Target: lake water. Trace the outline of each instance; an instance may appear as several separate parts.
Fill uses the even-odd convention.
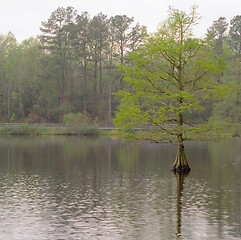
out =
[[[161,144],[139,141],[126,141],[114,138],[48,137],[5,137],[0,139],[0,240],[49,240],[94,239],[114,240],[118,239],[129,240],[209,239],[241,239],[241,142],[240,138],[214,142],[186,142],[186,154],[192,169],[188,176],[174,175],[170,170],[176,154],[176,147],[171,144]]]

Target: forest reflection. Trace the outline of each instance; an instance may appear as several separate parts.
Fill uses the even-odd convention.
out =
[[[0,234],[0,238],[7,239],[18,239],[21,235],[26,240],[34,238],[39,239],[73,238],[96,239],[158,239],[208,239],[212,237],[218,239],[240,239],[241,235],[240,227],[241,203],[240,199],[241,155],[240,140],[235,140],[217,143],[213,142],[187,143],[187,155],[193,168],[188,176],[182,173],[174,175],[169,169],[175,156],[175,147],[168,144],[157,144],[139,141],[124,141],[120,139],[98,138],[55,137],[51,138],[0,138],[0,198],[1,208],[0,227],[5,230]],[[15,231],[18,236],[11,235]],[[228,165],[230,171],[225,170]],[[24,237],[20,233],[27,233]]]

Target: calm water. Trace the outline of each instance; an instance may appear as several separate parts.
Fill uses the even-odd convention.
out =
[[[118,139],[65,137],[59,137],[45,138],[14,137],[10,138],[0,138],[0,240],[35,240],[108,239],[113,240],[118,239],[129,240],[138,239],[142,240],[195,239],[241,239],[241,139],[234,139],[217,142],[199,142],[186,144],[186,153],[192,170],[188,176],[176,176],[169,170],[175,157],[175,146],[167,144],[158,144],[134,141],[126,142]]]

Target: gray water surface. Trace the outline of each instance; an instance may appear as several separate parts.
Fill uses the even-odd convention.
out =
[[[176,154],[176,146],[169,144],[161,144],[139,141],[121,141],[120,139],[67,137],[10,137],[0,138],[0,240],[40,240],[103,239],[107,240],[124,239],[131,240],[138,239],[142,240],[193,239],[241,239],[241,139],[233,139],[216,142],[186,142],[186,153],[192,170],[188,176],[175,176],[170,170]]]

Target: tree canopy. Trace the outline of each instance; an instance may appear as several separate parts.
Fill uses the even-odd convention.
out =
[[[171,75],[176,77],[179,70],[177,63],[173,68],[171,61],[182,51],[183,71],[183,97],[182,111],[184,122],[189,123],[202,123],[207,122],[211,119],[227,121],[231,123],[237,123],[241,122],[240,67],[240,31],[241,27],[239,15],[233,17],[229,24],[225,17],[218,18],[208,30],[207,35],[209,41],[196,38],[191,35],[192,28],[199,20],[196,10],[194,15],[181,12],[179,16],[174,15],[165,21],[156,33],[147,33],[146,27],[141,25],[131,17],[124,15],[108,16],[101,12],[92,17],[87,11],[79,13],[72,7],[58,8],[47,19],[43,19],[41,26],[41,34],[34,38],[27,39],[20,43],[15,38],[14,34],[0,35],[0,122],[62,122],[65,115],[71,113],[80,113],[87,114],[93,120],[101,122],[111,122],[119,103],[114,93],[127,87],[134,92],[134,87],[129,85],[124,78],[124,73],[118,70],[118,64],[134,68],[143,64],[140,75],[147,74],[151,81],[147,84],[142,77],[138,84],[148,86],[143,94],[149,97],[144,103],[151,113],[151,100],[155,100],[156,109],[160,104],[160,96],[156,97],[155,92],[163,88],[167,90],[164,103],[176,103],[170,112],[171,107],[165,108],[163,104],[160,108],[159,115],[164,115],[172,125],[174,112],[181,108],[176,104],[180,94],[175,94],[174,90],[178,86],[174,79],[170,84],[177,86],[173,87],[165,80],[161,82],[153,79],[171,79]],[[226,95],[224,99],[213,99],[209,98],[214,90],[194,92],[191,83],[194,77],[198,78],[203,72],[204,76],[195,85],[195,89],[211,82],[232,87],[232,91],[226,94],[219,87],[219,95]],[[182,48],[177,44],[178,32],[178,26],[174,24],[177,18],[183,18],[184,24],[191,20],[196,20],[185,31]],[[147,122],[145,113],[142,120],[136,116],[125,124],[139,126]],[[201,71],[209,66],[215,73]],[[164,50],[170,54],[173,50],[168,63]],[[151,83],[155,85],[156,89],[151,95]],[[185,133],[185,139],[189,138],[191,131]],[[133,115],[135,109],[129,108],[129,112]],[[213,64],[220,66],[214,71]],[[155,123],[155,117],[153,113],[151,118]],[[172,9],[172,14],[179,10]],[[160,50],[164,55],[158,56]],[[183,125],[189,129],[188,124]],[[196,73],[195,69],[200,69]]]
[[[80,14],[72,7],[63,8],[59,6],[50,16],[47,20],[42,22],[40,27],[41,33],[35,40],[31,39],[26,41],[33,42],[35,46],[30,46],[33,44],[18,43],[12,33],[7,36],[1,36],[0,47],[1,51],[0,62],[1,81],[2,85],[0,99],[1,110],[0,119],[6,122],[12,121],[29,122],[62,122],[64,115],[71,112],[75,113],[80,112],[89,114],[93,120],[97,119],[100,121],[111,121],[118,102],[111,95],[118,89],[120,89],[123,81],[122,75],[117,70],[117,65],[124,62],[126,53],[132,51],[141,43],[145,33],[145,27],[133,21],[135,19],[122,15],[111,16],[109,19],[104,13],[99,13],[91,18],[87,11]],[[33,84],[28,85],[25,70],[31,72],[31,80]],[[32,62],[25,58],[25,51],[28,56],[28,51],[32,51]],[[22,65],[29,65],[25,68],[21,68]]]
[[[223,95],[225,88],[219,84],[214,76],[221,72],[220,58],[215,58],[215,53],[210,47],[207,39],[198,39],[193,37],[192,28],[197,22],[199,18],[194,6],[189,14],[170,7],[168,19],[162,25],[158,32],[147,38],[144,45],[129,55],[129,62],[122,66],[125,76],[125,80],[127,87],[119,93],[121,100],[119,110],[116,115],[115,123],[120,127],[126,129],[138,126],[154,126],[155,131],[161,131],[175,137],[174,139],[178,144],[178,152],[176,161],[173,167],[174,171],[184,171],[189,170],[184,150],[184,141],[190,138],[190,132],[196,131],[203,131],[207,129],[204,124],[203,127],[193,125],[185,119],[185,113],[190,113],[203,110],[203,101],[209,100]]]

